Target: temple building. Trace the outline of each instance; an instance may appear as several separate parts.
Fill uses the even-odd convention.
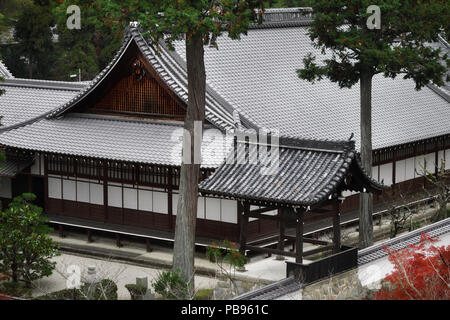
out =
[[[216,40],[219,48],[205,47],[205,62],[207,78],[206,117],[202,147],[200,192],[198,200],[197,233],[200,242],[210,238],[249,241],[280,233],[280,225],[290,217],[333,217],[335,226],[339,225],[339,213],[357,208],[359,192],[366,191],[380,194],[386,185],[395,188],[420,188],[425,181],[417,172],[423,166],[434,172],[440,160],[447,160],[445,168],[450,169],[450,102],[448,88],[425,87],[417,92],[413,80],[389,79],[377,74],[373,80],[373,167],[370,175],[363,171],[359,162],[359,86],[341,90],[337,84],[324,80],[314,84],[299,79],[295,70],[302,67],[302,59],[309,52],[320,54],[313,46],[307,33],[310,20],[294,9],[271,9],[266,12],[266,23],[253,26],[241,40],[231,40],[225,35]],[[127,30],[121,47],[108,66],[90,82],[65,82],[16,78],[1,64],[0,73],[5,79],[0,85],[5,92],[0,98],[0,142],[7,155],[6,163],[0,170],[0,197],[4,207],[13,197],[25,192],[33,192],[52,223],[161,239],[173,239],[178,194],[183,124],[187,103],[187,76],[184,43],[179,41],[172,52],[161,42],[159,55],[137,27],[131,25]],[[230,132],[278,132],[279,170],[271,175],[260,175],[261,164],[229,164],[227,158],[240,156],[235,147],[242,144],[244,152],[251,147],[251,142],[234,138]],[[255,144],[259,149],[268,147],[258,139]],[[337,233],[331,248],[339,249]],[[448,51],[447,43],[438,44]]]

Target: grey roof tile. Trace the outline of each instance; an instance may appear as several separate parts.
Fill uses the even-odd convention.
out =
[[[8,79],[0,84],[0,88],[5,90],[4,94],[0,96],[0,114],[2,117],[1,121],[2,127],[0,129],[7,129],[4,127],[10,127],[42,115],[54,109],[72,99],[86,84],[78,84],[62,82],[46,81],[38,80],[40,81],[20,79]]]
[[[280,130],[280,134],[319,139],[346,139],[354,132],[358,150],[360,137],[359,108],[359,85],[355,85],[352,89],[340,89],[336,83],[325,80],[312,84],[298,78],[296,70],[303,66],[302,60],[308,52],[313,52],[320,58],[320,52],[312,46],[305,27],[289,27],[287,28],[272,28],[252,29],[239,40],[232,40],[225,36],[220,37],[217,41],[219,49],[205,47],[205,64],[208,85],[244,116],[257,126]],[[378,75],[373,78],[373,148],[381,148],[450,133],[450,104],[428,87],[416,92],[414,82],[410,79],[405,80],[400,77],[393,80]],[[184,42],[178,42],[176,46],[176,52],[184,61],[185,57]]]
[[[74,114],[57,120],[42,119],[26,126],[11,130],[0,135],[0,143],[9,147],[46,152],[133,162],[169,165],[180,165],[183,128],[179,125],[159,124],[154,122],[118,119],[114,117],[100,118]],[[202,148],[202,167],[209,168],[215,168],[223,161],[231,145],[231,140],[217,129],[205,129]]]
[[[357,163],[356,154],[353,141],[332,144],[325,142],[280,138],[279,158],[275,171],[263,172],[262,169],[273,164],[259,160],[255,163],[248,162],[248,151],[243,147],[237,149],[236,155],[232,151],[227,161],[220,166],[214,173],[200,184],[199,190],[202,194],[206,194],[242,200],[252,200],[261,203],[276,203],[307,206],[317,204],[325,200],[343,183],[346,176],[352,169],[352,173],[363,177],[364,185],[353,185],[347,187],[360,191],[364,188],[377,192],[385,188],[380,184],[366,176]],[[245,162],[237,159],[247,159]],[[264,147],[259,145],[259,150]]]

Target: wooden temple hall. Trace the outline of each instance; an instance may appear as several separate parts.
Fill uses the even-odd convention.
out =
[[[340,215],[342,210],[340,205],[345,199],[342,195],[344,191],[351,191],[381,193],[385,187],[370,178],[362,169],[355,148],[354,141],[335,142],[327,141],[309,141],[286,137],[279,137],[278,144],[257,143],[253,145],[249,142],[241,141],[242,147],[234,148],[229,157],[215,172],[200,184],[199,190],[204,195],[213,195],[221,198],[232,199],[239,201],[240,250],[244,255],[247,250],[294,257],[297,263],[303,263],[303,257],[326,251],[341,252]],[[278,248],[262,247],[246,244],[250,219],[270,220],[279,224]],[[333,239],[332,243],[303,236],[304,230],[305,215],[321,219],[331,217],[333,222]],[[262,151],[273,152],[276,147],[277,159],[269,161],[269,157],[260,156]],[[322,246],[308,251],[303,251],[303,243],[310,243]],[[294,242],[295,252],[285,250],[285,241]],[[295,225],[295,234],[291,235],[286,233],[286,224]],[[255,152],[256,161],[251,161],[251,149]],[[238,162],[237,159],[246,159]]]
[[[450,159],[449,89],[430,87],[417,92],[411,80],[374,77],[373,138],[374,160],[372,172],[362,172],[359,162],[359,88],[343,89],[326,80],[313,84],[299,79],[295,71],[309,52],[317,53],[308,36],[309,18],[299,14],[299,9],[270,9],[265,12],[266,22],[251,27],[247,35],[237,42],[224,36],[217,39],[219,50],[205,46],[205,64],[207,77],[205,121],[202,144],[201,175],[196,232],[198,244],[210,244],[215,238],[241,242],[241,249],[294,256],[299,263],[309,252],[303,252],[303,242],[322,245],[319,250],[340,251],[339,221],[342,215],[357,210],[361,190],[380,194],[384,185],[396,190],[406,187],[422,188],[424,179],[416,173],[423,164],[431,171],[440,160]],[[47,217],[62,232],[70,226],[87,230],[89,239],[94,232],[108,232],[117,236],[118,246],[122,234],[151,239],[173,240],[178,198],[183,124],[187,103],[187,75],[184,42],[176,43],[172,52],[161,42],[159,55],[136,26],[129,26],[121,47],[106,68],[90,81],[80,82],[53,81],[17,78],[0,62],[0,73],[5,79],[0,86],[5,92],[0,98],[0,145],[6,152],[7,160],[0,169],[0,199],[4,208],[16,196],[24,192],[33,192]],[[233,140],[233,134],[266,129],[279,132],[277,170],[269,174],[260,174],[264,163],[234,163],[227,160],[250,148],[250,141],[259,148],[267,147],[261,140]],[[334,227],[333,244],[303,236],[305,225],[323,219],[332,220]],[[282,247],[296,242],[295,252]],[[389,190],[374,198],[379,202]],[[450,170],[450,161],[445,161],[446,168]],[[355,141],[348,141],[353,132]],[[240,149],[235,146],[249,145]]]

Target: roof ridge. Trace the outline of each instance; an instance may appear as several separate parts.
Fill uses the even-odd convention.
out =
[[[3,62],[4,61],[0,60],[0,76],[2,76],[2,75],[7,79],[13,79],[14,77],[13,75],[7,67]]]
[[[90,81],[80,82],[71,82],[50,80],[38,79],[14,78],[6,78],[0,85],[4,86],[25,87],[40,89],[51,89],[56,90],[75,91],[79,91],[86,87],[90,85]]]
[[[312,19],[312,13],[313,11],[311,7],[294,7],[290,8],[271,8],[265,9],[262,15],[263,23],[257,23],[257,22],[250,24],[249,29],[273,28],[294,27],[309,26],[313,20]]]
[[[355,141],[350,139],[346,141],[344,140],[336,140],[320,139],[304,138],[296,136],[288,135],[279,135],[275,134],[271,136],[278,137],[278,146],[283,148],[296,149],[300,149],[317,151],[330,152],[336,152],[348,154],[352,152],[356,153],[355,148]],[[257,135],[257,144],[260,145],[265,144],[260,142],[259,141],[259,135],[260,131],[265,131],[261,127],[257,134],[255,129],[238,130],[234,131],[238,134],[241,134],[245,136]],[[238,143],[245,143],[242,140]],[[273,145],[272,141],[270,145]]]

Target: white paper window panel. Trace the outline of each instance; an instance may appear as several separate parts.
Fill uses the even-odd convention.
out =
[[[424,172],[423,173],[424,167],[424,155],[420,155],[420,156],[415,157],[415,177],[417,177],[421,176]]]
[[[90,183],[89,189],[90,195],[90,203],[92,204],[103,205],[104,203],[104,194],[103,185],[101,184]]]
[[[177,209],[179,198],[179,194],[175,193],[173,193],[172,196],[172,211],[173,215],[177,216]]]
[[[167,193],[159,192],[153,192],[153,212],[165,214],[169,213],[168,212],[168,195]]]
[[[450,149],[447,149],[445,152],[445,161],[446,159],[445,167],[446,169],[450,169]]]
[[[62,198],[61,191],[61,179],[59,178],[55,178],[49,177],[48,180],[48,194],[49,198],[60,199]]]
[[[406,167],[406,160],[399,160],[401,161],[396,161],[396,170],[395,179],[396,183],[399,183],[405,181]]]
[[[220,199],[212,198],[206,198],[206,219],[210,220],[219,221],[221,220],[221,216],[220,218],[221,212],[220,203]]]
[[[197,216],[197,218],[204,219],[205,219],[205,201],[206,201],[205,197],[203,197],[199,196],[198,199]],[[176,207],[174,207],[174,211],[176,211]]]
[[[435,172],[436,160],[435,156],[436,157],[435,153],[431,153],[426,155],[426,168],[429,172],[433,173]]]
[[[445,161],[445,150],[440,150],[442,151],[438,151],[438,161],[437,165],[439,169],[440,169],[442,165],[442,161]]]
[[[153,195],[151,191],[143,190],[138,190],[138,206],[139,210],[146,211],[153,211],[153,205],[152,207],[153,199]]]
[[[123,207],[126,208],[131,209],[135,209],[135,211],[138,207],[137,189],[125,188],[123,190]]]
[[[65,179],[63,179],[63,199],[66,200],[76,201],[76,181],[69,180]]]
[[[377,166],[373,166],[372,169],[372,178],[378,181],[379,181],[379,167]]]
[[[30,170],[31,174],[39,175],[41,174],[40,171],[40,161],[39,157],[36,156],[32,166],[31,166]]]
[[[0,196],[6,198],[12,198],[12,191],[11,186],[12,188],[11,180],[10,178],[2,177],[0,177]]]
[[[388,186],[390,186],[392,183],[392,175],[393,163],[386,163],[388,164],[380,165],[380,181],[383,181],[384,178],[384,184]]]
[[[238,201],[234,200],[221,199],[221,221],[231,223],[237,223],[237,202]]]
[[[89,187],[90,189],[90,184],[86,182],[78,181],[77,182],[77,201],[89,203],[90,201],[90,192]]]
[[[409,158],[405,159],[405,180],[415,179],[415,158],[413,157],[411,158]]]
[[[108,185],[108,206],[117,207],[122,207],[122,189],[123,188],[119,187]]]

